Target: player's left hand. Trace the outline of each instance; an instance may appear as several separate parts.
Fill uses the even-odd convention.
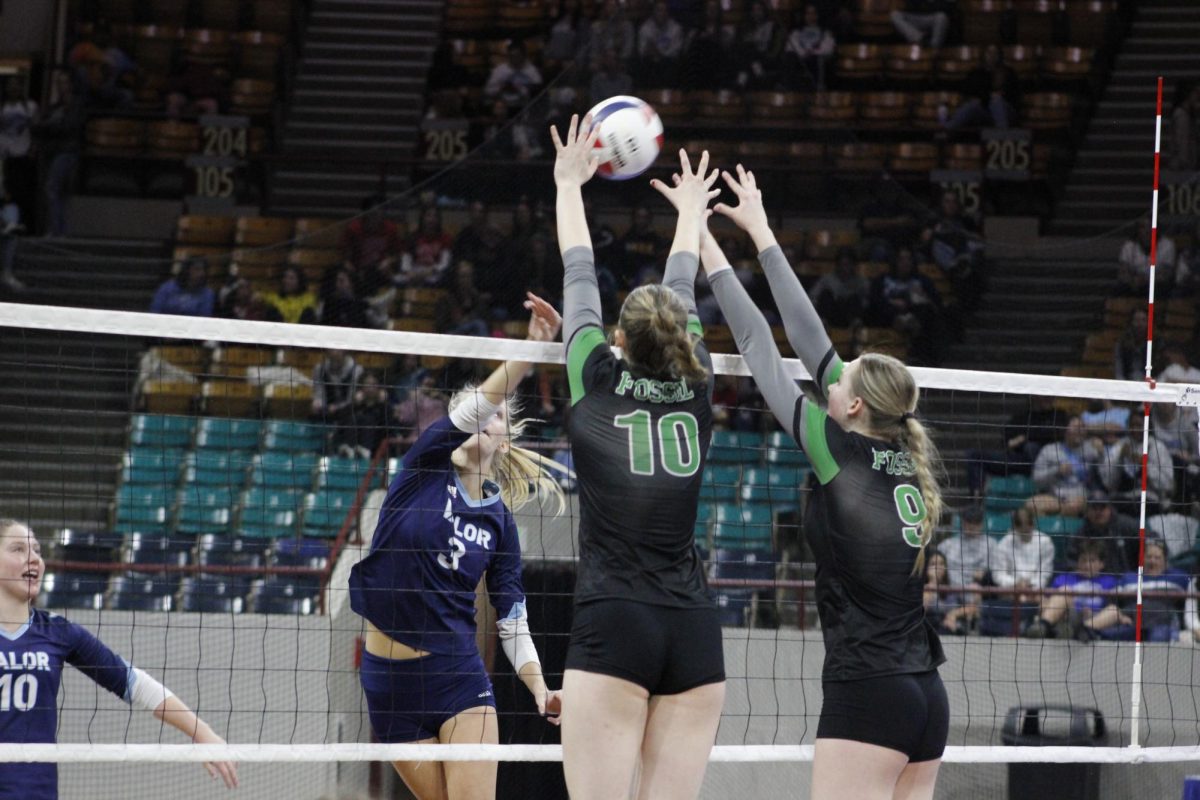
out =
[[[531,312],[527,338],[531,341],[548,342],[557,340],[562,322],[561,315],[551,304],[531,292],[527,292],[527,298],[522,305]]]
[[[537,698],[538,708],[539,713],[550,723],[554,725],[561,725],[561,708],[562,694],[561,690],[556,690],[552,691],[547,691],[545,695]]]
[[[708,174],[709,154],[707,150],[703,151],[694,172],[685,149],[679,149],[680,172],[674,175],[671,187],[657,178],[650,181],[651,186],[662,194],[676,209],[680,214],[699,215],[706,209],[709,201],[720,193],[719,189],[711,189],[720,172],[715,169]]]
[[[204,762],[203,766],[213,779],[221,778],[228,789],[236,789],[239,784],[236,763],[227,761],[218,762]],[[226,744],[225,740],[214,732],[206,725],[201,725],[192,741],[197,744]]]

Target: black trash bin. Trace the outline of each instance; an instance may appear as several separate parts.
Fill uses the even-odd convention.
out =
[[[1105,721],[1099,710],[1062,705],[1045,705],[1033,707],[1012,707],[1007,713],[1002,730],[1002,744],[1009,746],[1104,746],[1108,739]],[[1008,800],[1096,800],[1099,796],[1100,765],[1087,763],[1011,763],[1008,774]]]

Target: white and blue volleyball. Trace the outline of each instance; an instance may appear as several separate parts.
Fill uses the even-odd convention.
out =
[[[599,135],[595,144],[600,162],[597,172],[601,177],[612,180],[628,180],[641,174],[653,164],[663,146],[663,126],[658,115],[650,105],[638,98],[630,96],[614,96],[600,102],[590,110],[594,129],[599,127]]]

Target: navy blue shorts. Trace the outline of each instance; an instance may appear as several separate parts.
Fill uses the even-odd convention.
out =
[[[722,632],[717,610],[713,607],[687,608],[660,607],[633,601],[605,599],[590,602],[575,608],[566,668],[607,675],[632,682],[644,688],[652,695],[678,694],[700,686],[725,681]]]
[[[816,738],[843,739],[871,744],[905,753],[911,762],[931,761],[942,757],[949,731],[949,707],[945,689],[936,669],[924,673],[895,675],[848,681],[823,681],[823,703]]]
[[[483,706],[496,707],[491,683],[479,653],[450,656],[433,654],[419,658],[403,660],[391,660],[363,652],[360,674],[373,731],[381,743],[401,743],[437,738],[443,723],[467,709]]]

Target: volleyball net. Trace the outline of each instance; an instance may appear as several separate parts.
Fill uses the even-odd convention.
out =
[[[538,364],[517,393],[530,419],[520,443],[566,468],[555,470],[568,500],[564,514],[545,497],[517,512],[531,627],[551,686],[559,686],[570,624],[579,508],[562,416],[569,412],[561,345],[522,341],[521,322],[509,322],[481,337],[177,317],[1,303],[0,360],[9,379],[2,414],[22,432],[11,435],[2,516],[31,521],[48,559],[38,604],[68,616],[177,693],[230,742],[227,750],[187,746],[149,715],[135,712],[71,670],[60,693],[59,745],[5,746],[0,759],[61,761],[65,796],[97,796],[96,773],[128,781],[128,763],[138,764],[136,787],[152,775],[202,793],[202,776],[160,763],[230,757],[244,762],[251,795],[331,796],[379,785],[364,762],[401,759],[499,759],[502,786],[556,785],[556,766],[562,750],[497,645],[494,620],[481,611],[478,644],[494,679],[502,744],[429,747],[373,744],[358,674],[365,623],[347,605],[348,571],[369,545],[385,490],[422,427],[442,414],[451,393],[511,358]],[[1128,796],[1148,785],[1173,794],[1200,745],[1194,649],[1195,477],[1178,448],[1196,448],[1195,386],[914,368],[922,393],[920,412],[943,451],[948,509],[929,561],[947,572],[930,583],[926,608],[943,630],[952,724],[941,791],[998,796],[1013,778],[1005,763],[1160,764],[1131,771],[1105,765],[1105,783]],[[767,795],[798,780],[811,751],[821,704],[822,643],[803,519],[812,474],[807,459],[764,409],[723,327],[712,326],[717,424],[705,469],[695,537],[724,626],[728,691],[706,793],[747,785]],[[336,387],[314,385],[314,372],[352,363],[356,397],[345,415],[313,406]],[[1150,410],[1146,536],[1165,543],[1157,561],[1148,545],[1138,614],[1143,414]],[[1081,590],[1080,555],[1100,554]],[[1038,447],[1010,446],[1021,435]]]

